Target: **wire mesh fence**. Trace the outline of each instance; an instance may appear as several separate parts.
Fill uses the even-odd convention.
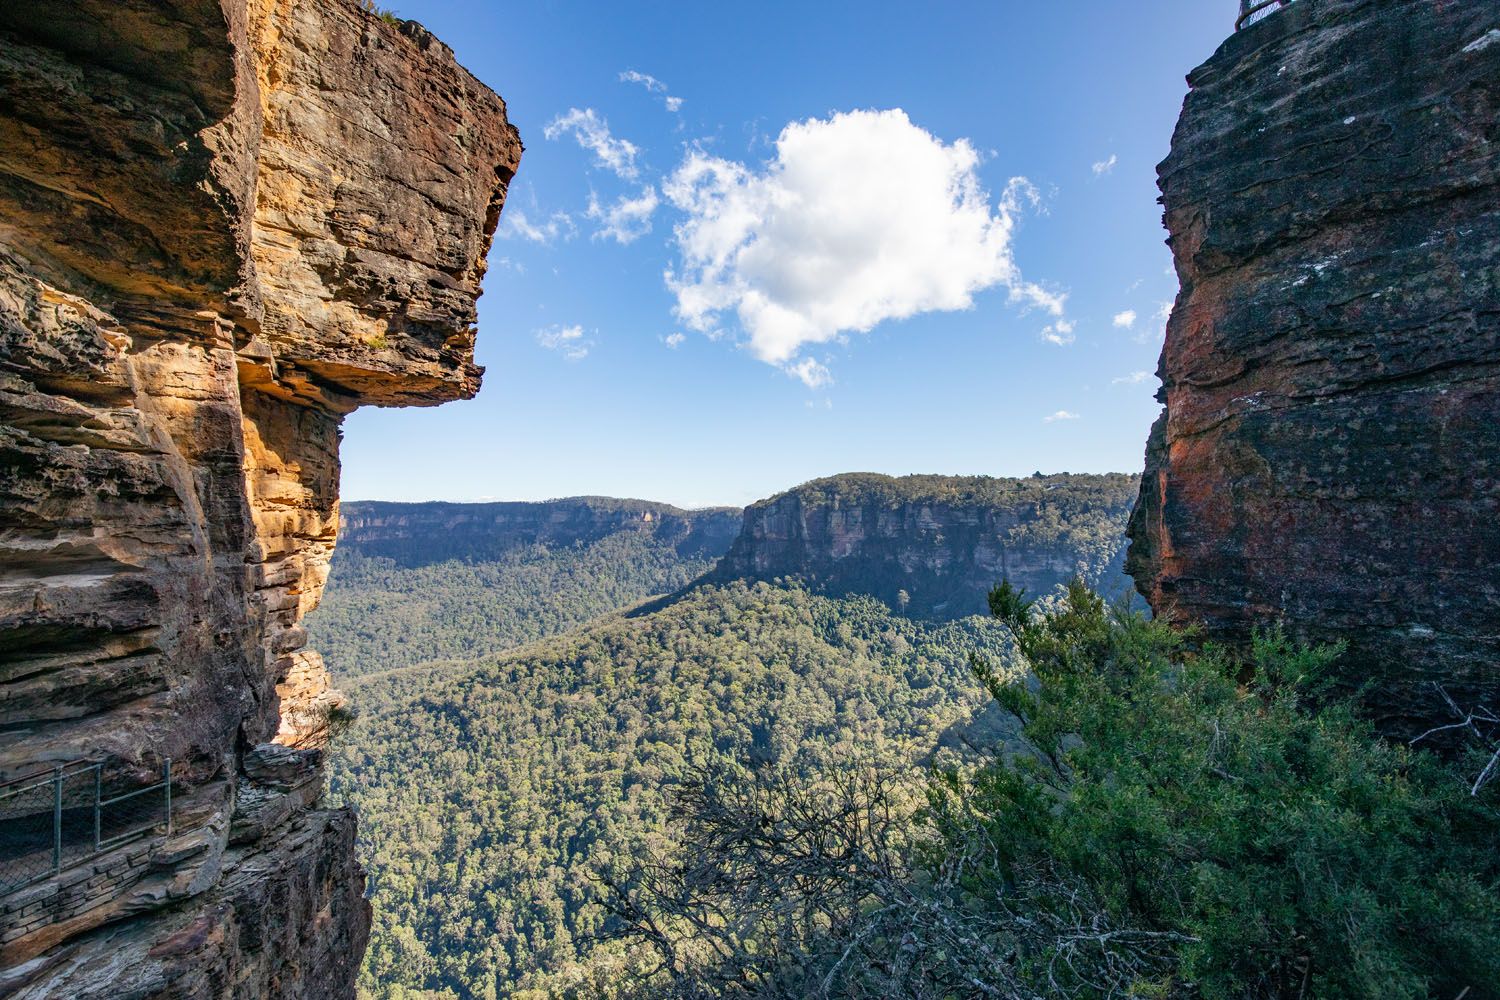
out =
[[[171,783],[170,760],[163,765],[162,780],[148,786],[124,789],[106,788],[102,764],[84,761],[13,780],[0,788],[0,897],[79,864],[99,854],[143,836],[171,830]]]
[[[1236,22],[1236,30],[1240,30],[1271,15],[1281,8],[1288,6],[1296,0],[1240,0],[1240,13]]]

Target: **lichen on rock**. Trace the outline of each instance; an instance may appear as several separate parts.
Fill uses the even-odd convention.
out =
[[[1243,643],[1254,624],[1280,620],[1305,640],[1349,642],[1341,668],[1348,687],[1365,689],[1370,713],[1387,732],[1408,736],[1453,718],[1442,692],[1470,708],[1500,696],[1500,478],[1500,270],[1500,115],[1500,47],[1481,44],[1500,28],[1495,4],[1302,0],[1233,36],[1195,72],[1169,156],[1159,170],[1167,226],[1181,286],[1161,357],[1163,414],[1151,434],[1127,567],[1159,616],[1205,623],[1211,637]]]

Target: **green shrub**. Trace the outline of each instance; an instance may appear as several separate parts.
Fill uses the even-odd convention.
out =
[[[982,666],[978,673],[999,701],[1020,715],[1037,754],[944,775],[935,786],[930,817],[942,835],[929,863],[971,853],[974,837],[993,840],[995,864],[972,871],[967,888],[974,899],[993,898],[1045,869],[1059,885],[1084,886],[1110,924],[1178,935],[1160,944],[1174,972],[1148,987],[1215,1000],[1247,997],[1410,998],[1500,995],[1500,858],[1494,788],[1473,795],[1458,769],[1428,754],[1383,741],[1344,704],[1312,706],[1322,670],[1340,651],[1298,647],[1276,628],[1258,634],[1248,664],[1217,651],[1187,654],[1180,634],[1138,615],[1110,608],[1077,584],[1059,611],[1031,618],[1017,600],[997,601],[1039,683],[1028,687]],[[1074,902],[1043,892],[1028,904],[1046,910]],[[1036,968],[1055,967],[1049,954],[1024,956]]]
[[[358,0],[360,8],[365,11],[375,15],[388,24],[395,25],[400,23],[400,19],[391,9],[382,7],[372,0]]]
[[[975,657],[975,671],[1004,710],[990,709],[993,755],[933,773],[922,810],[904,809],[902,788],[849,758],[817,773],[759,768],[716,772],[680,788],[675,849],[607,885],[616,934],[655,954],[657,971],[631,992],[640,998],[1047,998],[1201,998],[1205,1000],[1378,1000],[1500,997],[1500,828],[1494,784],[1472,793],[1475,761],[1456,764],[1381,739],[1343,703],[1328,704],[1320,676],[1339,650],[1300,647],[1275,628],[1259,634],[1247,659],[1192,651],[1183,634],[1120,609],[1077,585],[1044,612],[1006,585],[992,594],[994,615],[1009,624],[1030,673]]]

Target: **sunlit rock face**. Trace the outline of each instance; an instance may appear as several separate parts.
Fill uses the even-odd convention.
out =
[[[1137,477],[1121,474],[1036,476],[1024,479],[928,476],[896,478],[871,474],[848,474],[816,480],[747,507],[742,531],[715,571],[716,578],[795,578],[826,594],[869,594],[906,613],[923,617],[954,618],[987,612],[987,592],[1006,579],[1039,598],[1077,576],[1104,592],[1121,590],[1125,524],[1137,487]]]
[[[1167,329],[1160,370],[1165,411],[1151,434],[1128,567],[1159,616],[1205,623],[1211,636],[1242,643],[1252,623],[1283,619],[1301,637],[1350,641],[1342,669],[1350,687],[1370,683],[1369,709],[1385,730],[1408,735],[1450,718],[1439,684],[1461,705],[1494,704],[1500,691],[1500,205],[1500,5],[1422,0],[1301,0],[1233,37],[1189,78],[1191,87],[1160,182],[1181,291]]]
[[[431,405],[475,394],[482,373],[473,363],[475,308],[489,243],[522,148],[500,99],[456,64],[452,52],[415,24],[385,22],[349,0],[83,0],[61,4],[17,0],[0,5],[0,708],[0,781],[84,757],[102,762],[106,791],[151,782],[173,761],[174,837],[144,841],[0,899],[0,985],[24,996],[349,996],[369,925],[350,815],[316,809],[321,763],[315,751],[297,760],[298,780],[270,779],[244,764],[257,746],[303,741],[302,720],[336,698],[299,622],[319,602],[337,529],[339,423],[357,405]]]

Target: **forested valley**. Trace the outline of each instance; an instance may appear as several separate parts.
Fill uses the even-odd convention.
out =
[[[376,925],[361,984],[370,996],[542,996],[570,987],[592,997],[623,981],[624,949],[598,940],[607,915],[597,904],[598,878],[667,843],[671,788],[685,775],[720,762],[800,758],[833,769],[860,767],[866,760],[917,767],[930,758],[945,730],[975,713],[984,694],[967,670],[969,651],[1005,656],[1004,630],[980,618],[936,625],[902,618],[871,598],[822,598],[796,586],[739,583],[701,588],[663,610],[641,617],[620,615],[487,661],[397,670],[348,685],[365,716],[334,761],[331,790],[360,809]]]
[[[344,678],[441,659],[469,659],[500,652],[568,629],[646,597],[676,591],[711,568],[738,530],[740,512],[732,507],[692,513],[660,504],[604,498],[582,498],[541,504],[346,504],[344,519],[356,527],[340,543],[322,605],[308,623],[312,644],[324,655],[335,675]]]
[[[565,501],[490,514],[480,505],[352,505],[323,609],[309,621],[315,640],[361,717],[334,750],[331,791],[358,809],[376,927],[360,981],[366,997],[597,996],[616,992],[654,961],[650,948],[611,936],[622,924],[605,909],[606,884],[672,844],[674,790],[708,770],[746,765],[792,769],[803,776],[885,774],[910,782],[938,761],[965,757],[993,714],[969,663],[972,654],[1003,662],[1011,655],[1005,629],[987,617],[905,609],[902,562],[964,608],[982,608],[991,578],[972,564],[976,544],[1030,566],[1042,583],[1076,574],[1099,580],[1118,570],[1132,477],[1041,477],[1017,481],[976,478],[846,476],[820,481],[767,502],[845,509],[840,530],[867,525],[868,536],[845,555],[843,574],[830,573],[832,538],[798,533],[795,551],[808,573],[708,573],[731,541],[722,529],[725,510],[702,515],[628,501]],[[798,569],[778,552],[775,570]]]
[[[1500,985],[1500,863],[1493,852],[1495,747],[1483,737],[1449,760],[1382,740],[1327,677],[1341,649],[1301,646],[1267,625],[1249,651],[1219,650],[1093,591],[1116,578],[1131,477],[1038,477],[1022,481],[844,476],[805,485],[752,507],[731,547],[719,511],[712,527],[625,500],[495,514],[458,511],[376,512],[336,568],[331,612],[316,628],[361,719],[333,745],[330,793],[358,810],[375,927],[358,985],[365,998],[619,998],[625,1000],[984,997],[1020,998],[1454,996],[1471,984]],[[982,579],[993,567],[1009,568],[1034,587]],[[943,616],[950,606],[989,613]]]

